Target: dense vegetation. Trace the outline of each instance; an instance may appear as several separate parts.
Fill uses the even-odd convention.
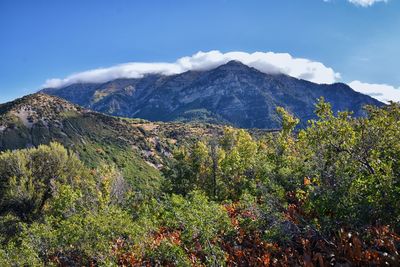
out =
[[[139,193],[128,173],[121,173],[116,166],[105,165],[87,166],[73,153],[56,143],[45,146],[0,154],[0,266],[40,266],[44,265],[73,266],[141,266],[145,265],[196,266],[270,266],[304,265],[309,266],[352,265],[356,266],[375,265],[396,265],[399,261],[400,241],[400,106],[394,103],[382,108],[366,107],[368,117],[354,119],[348,111],[334,115],[329,104],[322,99],[315,107],[318,120],[310,121],[307,128],[296,132],[298,120],[282,108],[277,108],[282,120],[282,130],[278,133],[267,133],[255,138],[247,131],[227,127],[222,136],[208,137],[191,145],[177,147],[173,157],[163,171],[163,176],[150,195]]]

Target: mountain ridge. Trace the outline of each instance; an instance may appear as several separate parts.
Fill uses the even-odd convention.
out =
[[[242,128],[277,128],[280,122],[276,112],[276,106],[282,106],[301,119],[301,126],[305,126],[309,119],[315,118],[313,112],[316,99],[322,96],[331,103],[334,111],[351,110],[357,116],[364,116],[363,106],[367,104],[380,106],[384,104],[369,96],[356,92],[347,85],[342,83],[328,84],[317,84],[282,74],[265,74],[238,61],[231,61],[225,64],[210,70],[198,71],[189,71],[179,74],[167,76],[158,74],[149,74],[137,79],[118,79],[103,83],[84,83],[74,84],[59,88],[47,88],[40,91],[48,94],[58,96],[87,108],[104,113],[118,116],[142,118],[153,121],[198,121],[230,125]]]

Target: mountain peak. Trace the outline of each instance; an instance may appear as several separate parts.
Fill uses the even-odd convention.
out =
[[[60,114],[65,113],[71,112],[78,113],[82,111],[82,108],[65,100],[55,96],[52,96],[41,93],[35,93],[37,94],[32,94],[1,105],[0,106],[0,115],[5,115],[13,117],[18,117],[22,121],[24,125],[30,127],[34,124],[40,121],[44,122],[58,117]]]
[[[232,60],[228,62],[216,68],[216,69],[220,70],[224,70],[231,71],[238,70],[253,69],[240,61],[236,60]]]
[[[58,110],[63,111],[78,111],[82,109],[82,108],[63,99],[56,96],[49,95],[42,93],[37,93],[28,95],[10,102],[2,104],[0,104],[0,114],[11,111],[14,111],[23,108],[38,110],[43,110],[52,107],[57,107]]]

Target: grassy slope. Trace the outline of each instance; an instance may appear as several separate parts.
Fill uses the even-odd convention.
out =
[[[40,94],[35,94],[0,106],[0,151],[24,148],[41,144],[47,144],[52,141],[58,142],[77,153],[82,160],[90,167],[94,168],[102,162],[109,164],[114,164],[119,168],[126,179],[138,190],[144,192],[158,188],[162,179],[159,169],[168,158],[176,144],[187,142],[213,134],[219,134],[223,127],[204,124],[163,123],[153,123],[140,120],[116,118],[85,110],[58,98]]]

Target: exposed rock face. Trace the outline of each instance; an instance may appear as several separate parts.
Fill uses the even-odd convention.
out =
[[[155,75],[148,75],[139,79],[119,79],[100,84],[75,84],[60,88],[44,88],[43,92],[61,97],[81,106],[105,113],[120,116],[141,118],[154,121],[198,121],[229,124],[237,127],[248,128],[279,128],[279,119],[275,111],[277,106],[282,106],[301,119],[301,125],[305,125],[308,119],[314,118],[313,110],[316,99],[322,96],[330,103],[335,111],[344,110],[349,110],[354,112],[357,117],[363,115],[362,107],[367,104],[382,106],[382,103],[368,96],[356,92],[346,85],[341,83],[329,85],[317,84],[280,74],[276,75],[266,74],[236,61],[232,61],[210,71],[189,71],[181,74],[169,76]]]

